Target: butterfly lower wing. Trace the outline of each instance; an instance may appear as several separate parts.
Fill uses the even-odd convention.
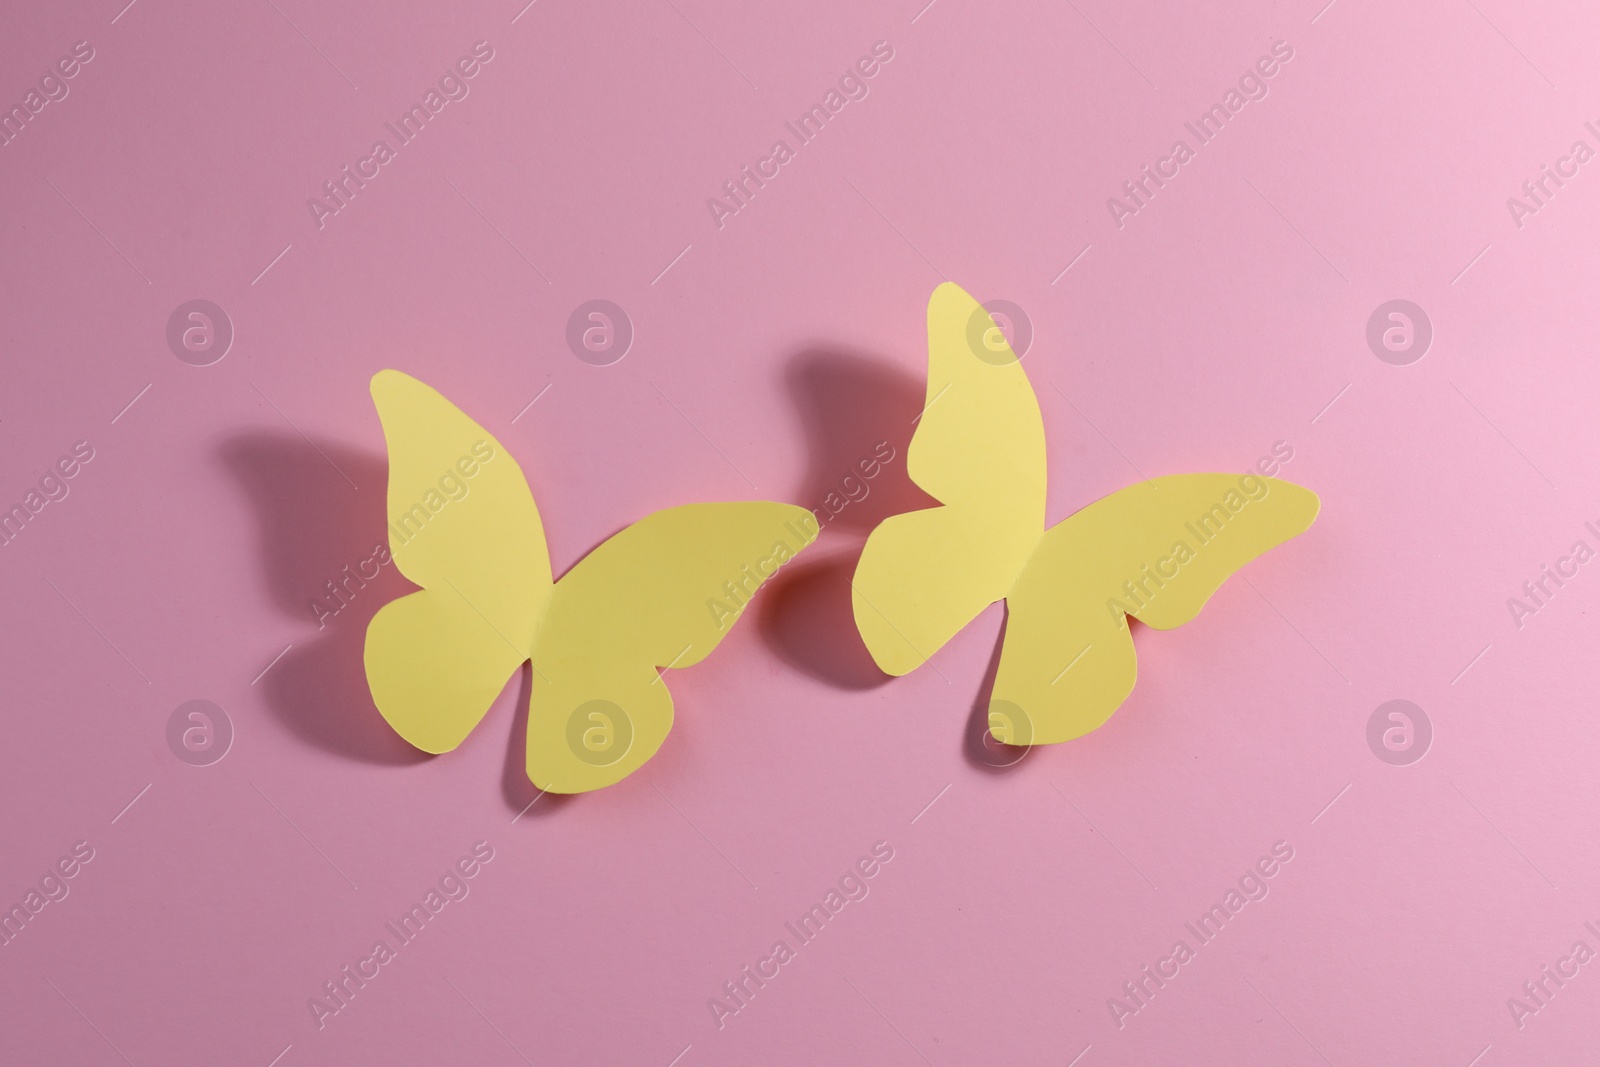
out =
[[[1024,370],[985,310],[959,286],[945,282],[931,296],[927,312],[929,351],[927,399],[908,452],[908,473],[916,483],[945,506],[891,517],[870,534],[854,576],[853,606],[856,623],[873,658],[886,673],[901,676],[922,663],[989,604],[1003,597],[1026,563],[1043,533],[1046,481],[1044,432],[1038,402]]]
[[[370,387],[384,430],[390,458],[387,503],[391,555],[403,575],[425,588],[386,605],[369,624],[364,652],[365,669],[376,706],[396,731],[419,748],[435,753],[455,748],[481,718],[517,664],[528,656],[536,626],[553,591],[542,523],[520,467],[494,437],[429,386],[396,370],[375,374]]]
[[[413,593],[386,604],[369,623],[363,656],[373,700],[389,724],[412,745],[433,754],[455,749],[481,719],[513,671],[527,656],[527,650],[514,647],[463,599],[447,587]]]
[[[855,622],[873,659],[885,673],[897,676],[913,671],[990,604],[1005,597],[1027,557],[993,550],[994,521],[991,514],[976,508],[948,506],[895,515],[885,520],[870,534],[852,579],[852,599]]]
[[[1137,673],[1135,652],[1125,613],[1157,629],[1169,629],[1191,620],[1226,579],[1251,560],[1309,528],[1319,509],[1316,495],[1301,487],[1281,480],[1222,474],[1170,476],[1135,485],[1096,502],[1050,530],[1009,596],[1004,645],[990,704],[991,722],[1008,723],[1011,740],[1056,744],[1099,728],[1131,692]]]
[[[654,513],[598,546],[556,584],[554,597],[533,649],[534,678],[529,709],[527,767],[530,779],[543,790],[565,793],[583,792],[614,783],[640,767],[659,747],[672,726],[672,701],[659,668],[689,666],[702,660],[727,634],[760,583],[816,538],[816,520],[803,508],[765,501],[690,505]]]

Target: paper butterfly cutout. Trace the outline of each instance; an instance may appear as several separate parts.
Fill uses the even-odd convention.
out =
[[[1026,374],[987,312],[962,288],[945,282],[929,298],[927,403],[908,450],[907,473],[942,506],[889,517],[871,532],[853,578],[853,612],[859,630],[875,662],[889,675],[903,675],[919,666],[991,603],[1004,599],[1007,611],[1001,657],[989,704],[990,733],[1000,742],[1020,745],[1064,742],[1099,728],[1133,690],[1137,659],[1125,615],[1158,629],[1172,629],[1192,619],[1226,578],[1259,555],[1309,528],[1319,509],[1317,495],[1290,482],[1253,475],[1199,474],[1161,477],[1114,492],[1046,530],[1046,450],[1041,412]]]
[[[390,460],[387,506],[392,559],[403,574],[423,589],[384,605],[368,626],[363,662],[374,701],[387,722],[412,745],[434,754],[452,750],[477,725],[512,673],[526,660],[533,668],[527,732],[527,774],[540,789],[560,793],[582,792],[615,783],[641,766],[660,747],[673,722],[673,703],[658,668],[685,667],[701,661],[721,641],[763,579],[816,538],[817,522],[804,508],[768,502],[694,504],[656,512],[611,537],[554,582],[540,516],[520,466],[495,438],[436,391],[404,373],[386,369],[373,377],[370,388],[384,429]]]

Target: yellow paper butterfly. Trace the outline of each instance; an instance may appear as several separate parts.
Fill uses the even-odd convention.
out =
[[[724,636],[762,581],[815,538],[818,524],[804,508],[769,502],[695,504],[656,512],[595,547],[559,581],[553,581],[541,518],[519,465],[495,438],[428,385],[395,370],[375,374],[370,388],[384,429],[390,460],[387,506],[392,559],[403,574],[423,589],[385,605],[369,623],[363,659],[374,702],[389,724],[414,746],[434,754],[454,749],[479,722],[514,670],[530,659],[533,670],[527,734],[527,774],[540,789],[563,794],[591,790],[620,781],[659,749],[673,722],[673,703],[658,668],[689,666],[703,660]]]
[[[898,677],[919,666],[990,604],[1004,598],[1007,610],[1002,653],[989,705],[990,733],[1002,743],[1058,743],[1086,734],[1103,724],[1133,689],[1137,659],[1126,615],[1158,629],[1171,629],[1191,620],[1225,579],[1258,555],[1309,528],[1319,509],[1317,495],[1290,482],[1253,475],[1202,474],[1161,477],[1115,492],[1046,530],[1046,451],[1041,413],[1028,377],[988,314],[961,288],[947,282],[934,291],[928,306],[929,363],[926,407],[908,450],[907,473],[942,506],[890,517],[871,532],[853,578],[853,612],[859,631],[879,668]]]

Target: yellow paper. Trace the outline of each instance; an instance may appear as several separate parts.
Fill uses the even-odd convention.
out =
[[[1020,363],[973,297],[947,282],[935,290],[928,307],[929,357],[927,403],[908,452],[908,473],[942,506],[890,517],[871,533],[853,579],[853,606],[856,623],[873,658],[887,674],[902,675],[919,666],[988,605],[1004,598],[1008,611],[1001,659],[989,706],[990,731],[1001,742],[1016,744],[1064,742],[1099,727],[1127,697],[1136,679],[1136,660],[1126,615],[1161,630],[1191,620],[1225,579],[1258,555],[1309,528],[1319,509],[1316,494],[1286,481],[1252,475],[1205,474],[1162,477],[1113,493],[1047,530],[1044,525],[1046,474],[1043,426],[1037,400]],[[985,345],[972,345],[974,317],[979,315]]]
[[[388,510],[391,553],[399,570],[422,588],[383,607],[369,625],[363,660],[374,700],[386,720],[413,745],[433,753],[451,750],[467,737],[519,664],[531,660],[533,673],[526,764],[531,781],[546,791],[574,794],[614,783],[642,765],[657,750],[672,726],[673,704],[658,668],[685,667],[703,660],[729,630],[761,583],[817,536],[816,520],[804,508],[762,501],[688,505],[652,514],[600,545],[558,582],[553,583],[541,519],[520,467],[495,438],[429,386],[402,373],[388,369],[374,376],[371,387],[390,452]]]

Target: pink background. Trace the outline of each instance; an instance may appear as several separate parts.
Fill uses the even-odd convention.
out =
[[[1577,1063],[1592,1050],[1600,967],[1588,965],[1519,1030],[1505,1003],[1600,920],[1595,637],[1600,578],[1589,566],[1519,630],[1505,602],[1600,518],[1593,482],[1598,174],[1591,163],[1519,230],[1504,202],[1600,119],[1596,13],[1573,1],[1111,3],[833,2],[766,10],[728,0],[419,4],[109,2],[10,6],[0,17],[0,103],[11,106],[79,39],[96,55],[0,156],[0,500],[9,508],[79,439],[96,456],[0,555],[3,601],[0,904],[13,905],[80,839],[97,854],[0,955],[0,1061],[84,1064],[726,1064]],[[423,760],[388,731],[368,699],[358,654],[367,618],[408,586],[390,569],[319,632],[309,602],[383,536],[384,451],[366,380],[391,365],[434,384],[514,451],[538,494],[557,571],[647,511],[697,500],[771,498],[814,506],[882,438],[901,454],[704,665],[670,675],[678,727],[642,772],[601,793],[540,802],[521,772],[520,679],[456,753]],[[922,400],[925,300],[942,276],[1026,309],[1036,333],[1027,359],[1051,443],[1051,521],[1144,474],[1243,469],[1282,439],[1295,449],[1283,475],[1320,493],[1324,512],[1311,532],[1251,566],[1182,631],[1140,634],[1139,688],[1102,731],[995,771],[975,757],[971,737],[1003,615],[993,607],[913,676],[878,677],[849,624],[846,578],[871,523],[919,503],[902,456]],[[496,51],[470,87],[320,232],[305,205],[479,39]],[[470,887],[319,1031],[306,1004],[480,839],[496,851]],[[856,901],[719,1030],[706,1004],[880,839],[896,853]],[[895,59],[720,231],[704,204],[881,39]],[[1277,41],[1295,58],[1123,229],[1104,205]],[[1106,1004],[1280,839],[1295,859],[1120,1030]],[[567,315],[595,296],[625,307],[638,336],[621,363],[587,366],[565,347]],[[238,334],[226,359],[197,369],[167,350],[166,318],[193,297],[221,304]],[[172,709],[200,697],[225,707],[237,734],[222,762],[185,766],[164,740]],[[1436,332],[1420,363],[1390,367],[1366,347],[1366,318],[1392,297],[1420,303]],[[1368,715],[1394,697],[1419,703],[1436,731],[1426,759],[1397,768],[1367,748]]]

